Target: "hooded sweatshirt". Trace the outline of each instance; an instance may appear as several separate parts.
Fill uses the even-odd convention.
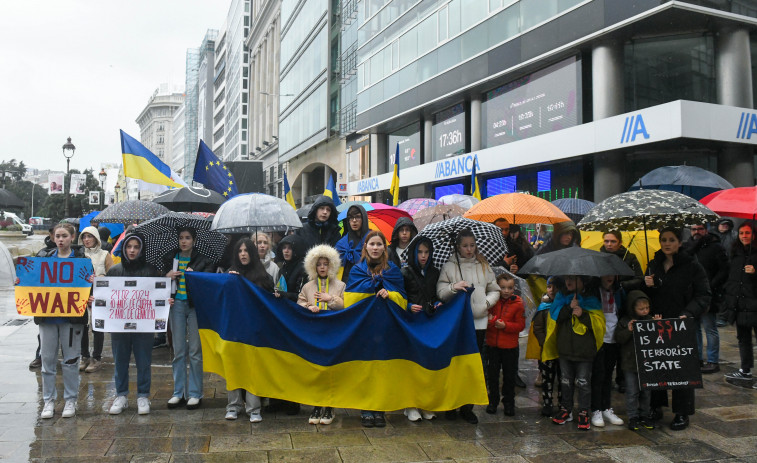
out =
[[[143,277],[161,277],[156,268],[146,262],[145,256],[144,243],[141,237],[135,234],[131,234],[125,238],[123,242],[124,246],[122,255],[121,262],[111,267],[106,276],[128,277],[126,276]],[[127,242],[134,239],[138,240],[140,244],[140,252],[136,259],[129,260],[125,251]]]
[[[85,256],[91,259],[94,270],[95,276],[103,276],[106,274],[105,263],[108,255],[108,251],[103,250],[100,236],[99,235],[98,229],[93,226],[89,226],[82,230],[77,241],[84,251]],[[82,238],[84,233],[90,234],[96,241],[96,246],[92,248],[85,248]]]
[[[326,245],[320,245],[311,249],[304,258],[304,268],[310,280],[303,287],[297,298],[297,302],[300,306],[305,307],[312,305],[318,306],[321,310],[339,310],[344,308],[344,292],[347,285],[336,278],[340,265],[339,255],[335,249]],[[321,257],[328,259],[329,265],[326,279],[319,278],[317,272],[317,265],[318,261]],[[319,291],[329,293],[334,299],[330,302],[326,303],[315,300],[315,293]]]
[[[440,272],[433,264],[433,244],[431,240],[424,236],[420,236],[411,242],[408,249],[407,265],[401,269],[404,280],[407,299],[410,304],[417,304],[422,306],[424,311],[429,314],[435,312],[434,305],[439,301],[436,292],[436,286],[439,278]],[[431,253],[425,266],[421,267],[418,261],[418,245],[425,243]]]
[[[332,199],[323,195],[318,197],[312,206],[308,216],[307,222],[297,231],[297,235],[302,237],[305,249],[308,250],[317,245],[322,244],[327,244],[334,247],[340,238],[340,232],[338,224],[338,213],[336,208]],[[328,206],[331,210],[331,214],[326,222],[321,222],[317,220],[317,210],[323,206]]]
[[[409,226],[411,229],[411,241],[418,233],[417,227],[414,224],[412,219],[407,217],[400,217],[395,224],[390,241],[390,244],[387,249],[389,260],[395,264],[398,268],[402,268],[402,262],[399,253],[405,250],[399,247],[399,230],[404,226]]]
[[[564,249],[573,246],[580,246],[581,240],[580,232],[572,221],[567,221],[565,222],[561,222],[554,224],[551,239],[542,246],[536,253],[536,255],[541,255],[553,251]],[[573,236],[570,243],[567,247],[560,243],[560,237],[565,233],[569,233]]]
[[[285,298],[296,302],[302,286],[307,282],[307,277],[304,266],[303,261],[305,257],[305,252],[301,238],[295,235],[287,235],[279,242],[276,254],[277,261],[283,262],[276,284],[283,277],[286,284],[286,291],[279,291]],[[292,258],[288,261],[284,260],[282,249],[285,244],[292,246]]]
[[[365,238],[369,230],[367,213],[363,207],[359,205],[354,205],[349,208],[347,215],[343,221],[344,236],[336,243],[336,250],[338,251],[343,269],[341,280],[346,283],[348,279],[351,268],[360,261]],[[362,225],[360,230],[356,234],[350,227],[349,216],[356,211],[360,212],[362,219]]]
[[[628,325],[631,320],[650,320],[654,317],[650,316],[651,311],[646,316],[642,317],[637,316],[634,309],[636,302],[641,299],[649,300],[645,293],[639,290],[633,290],[628,293],[626,300],[624,314],[620,317],[617,328],[615,332],[615,339],[618,344],[620,349],[621,365],[623,370],[636,372],[637,370],[635,350],[632,331],[628,330]]]

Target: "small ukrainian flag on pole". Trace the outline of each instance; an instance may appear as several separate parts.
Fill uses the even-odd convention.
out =
[[[332,176],[330,176],[328,184],[325,190],[324,189],[323,195],[331,198],[335,206],[337,207],[341,205],[341,202],[337,193],[334,181]]]
[[[400,186],[399,171],[399,143],[397,143],[395,155],[394,159],[393,174],[392,181],[390,189],[390,193],[392,194],[392,206],[396,207],[399,203]]]
[[[284,187],[285,201],[294,209],[296,209],[295,204],[291,190],[288,180],[286,172],[284,172]]]
[[[476,199],[480,200],[482,199],[479,185],[477,177],[477,169],[478,161],[477,154],[474,158],[474,160],[471,175],[471,196],[475,197]]]

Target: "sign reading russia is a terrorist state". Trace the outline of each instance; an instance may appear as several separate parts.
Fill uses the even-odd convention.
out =
[[[647,320],[633,322],[633,335],[639,379],[641,389],[651,389],[703,388],[698,352],[696,345],[696,324],[695,320],[687,318],[677,319]]]
[[[91,285],[87,280],[93,273],[93,269],[90,259],[82,258],[31,258],[20,257],[15,270],[20,283],[15,287],[16,308],[19,315],[41,317],[78,317],[84,315],[90,293]]]

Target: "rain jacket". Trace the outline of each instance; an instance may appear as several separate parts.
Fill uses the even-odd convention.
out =
[[[387,249],[389,260],[395,264],[398,268],[402,268],[402,262],[397,252],[399,243],[399,238],[398,234],[400,229],[404,226],[409,226],[411,229],[411,241],[418,233],[417,227],[414,224],[412,219],[407,217],[400,217],[395,224],[390,241],[390,244]]]
[[[68,323],[85,325],[89,322],[86,310],[84,315],[80,317],[34,317],[34,323],[38,325],[41,323],[47,323],[53,321],[50,319],[54,318],[58,320],[63,320]],[[70,258],[86,258],[83,247],[72,245]],[[52,248],[44,248],[38,252],[37,257],[44,257],[48,258],[53,257],[57,250],[57,246]]]
[[[720,238],[714,234],[709,233],[697,240],[689,239],[684,245],[685,251],[695,258],[701,264],[705,271],[710,284],[710,289],[712,294],[712,298],[709,310],[711,312],[717,312],[723,299],[723,285],[728,278],[729,268],[729,260],[725,250],[720,243]]]
[[[437,296],[443,302],[449,301],[457,293],[452,288],[456,282],[464,280],[475,286],[471,295],[471,309],[473,313],[475,330],[486,330],[488,309],[494,305],[499,299],[499,289],[492,269],[489,265],[483,266],[475,257],[469,258],[460,258],[455,251],[451,256],[448,262],[442,267],[436,287]]]
[[[635,313],[634,306],[639,299],[649,299],[644,292],[637,290],[633,290],[627,294],[624,314],[619,320],[617,328],[615,332],[615,339],[619,346],[620,352],[620,363],[624,371],[628,371],[637,372],[636,357],[632,331],[628,331],[628,325],[631,320],[650,320],[654,318],[649,314],[643,317],[638,317]]]
[[[108,251],[102,249],[101,239],[98,232],[98,229],[93,226],[89,226],[80,232],[78,242],[81,247],[84,251],[85,256],[91,259],[94,270],[95,276],[104,276],[106,272],[105,267],[105,262],[108,255]],[[95,247],[91,249],[85,247],[82,238],[83,233],[87,233],[94,237],[97,243]]]
[[[364,244],[365,237],[370,230],[368,224],[368,218],[367,213],[363,207],[359,205],[353,205],[348,210],[347,216],[343,221],[344,236],[337,242],[335,246],[341,260],[341,265],[343,269],[341,281],[347,283],[351,268],[360,261],[362,249]],[[348,217],[353,209],[358,210],[362,217],[362,225],[361,230],[357,234],[351,230]]]
[[[654,287],[644,287],[644,291],[650,298],[652,315],[661,314],[663,319],[672,318],[678,318],[682,315],[697,319],[708,310],[711,299],[711,294],[708,279],[704,269],[695,259],[682,250],[675,254],[673,266],[665,273],[663,264],[665,259],[665,254],[661,250],[656,252],[647,269],[647,274],[654,275]]]
[[[563,249],[572,246],[580,246],[581,240],[580,232],[572,221],[568,221],[564,222],[560,222],[553,225],[553,232],[549,241],[539,248],[535,255],[545,254],[549,252]],[[572,239],[569,246],[564,246],[560,244],[560,236],[565,233],[571,233]],[[522,266],[519,261],[518,266]]]
[[[323,257],[329,260],[329,264],[328,273],[326,281],[320,280],[321,289],[328,288],[328,293],[334,297],[333,301],[324,306],[326,310],[339,310],[344,308],[344,292],[347,285],[336,278],[340,265],[339,255],[335,249],[326,245],[320,245],[311,249],[304,258],[304,269],[310,281],[305,284],[298,296],[297,303],[304,308],[310,305],[318,305],[314,295],[318,291],[319,281],[316,268],[318,260]]]
[[[746,326],[757,327],[757,274],[748,274],[744,272],[744,265],[753,265],[757,267],[757,242],[753,242],[751,246],[745,246],[738,240],[733,247],[732,259],[729,268],[729,273],[725,288],[726,297],[725,304],[729,321],[740,326]]]
[[[507,299],[500,298],[489,310],[489,317],[486,334],[486,345],[502,349],[510,349],[517,348],[519,344],[519,333],[525,328],[525,310],[522,299],[518,296],[514,295]],[[496,319],[505,322],[505,327],[502,329],[496,328],[495,323]]]
[[[433,264],[433,243],[429,238],[421,236],[414,240],[409,246],[407,257],[407,265],[401,269],[404,280],[408,300],[410,304],[416,304],[421,305],[426,313],[431,314],[436,310],[434,306],[439,300],[436,293],[436,286],[439,278],[440,272]],[[425,267],[421,268],[417,259],[417,248],[420,243],[424,243],[430,248],[430,256]]]
[[[633,252],[629,251],[626,247],[621,245],[617,252],[611,252],[618,257],[634,271],[634,276],[624,276],[620,277],[620,285],[624,290],[629,291],[633,289],[640,289],[643,283],[643,271],[637,257]],[[600,249],[600,252],[610,253],[603,245]]]
[[[303,239],[304,248],[308,250],[317,245],[324,244],[335,246],[340,237],[340,232],[338,224],[338,212],[331,198],[324,196],[319,196],[312,206],[308,215],[307,222],[297,231],[297,235]],[[320,222],[316,220],[317,210],[322,206],[327,206],[332,210],[329,219],[325,222]]]
[[[296,302],[302,288],[308,280],[303,262],[305,257],[305,250],[301,238],[295,235],[288,235],[279,241],[276,253],[276,260],[284,263],[275,282],[277,285],[282,276],[286,284],[286,291],[279,290],[280,294],[287,299]],[[290,261],[284,261],[282,250],[284,244],[289,244],[292,248],[292,257]]]

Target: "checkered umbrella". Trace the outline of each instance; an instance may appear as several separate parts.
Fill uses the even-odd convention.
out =
[[[474,234],[478,250],[487,260],[491,264],[497,263],[507,252],[507,246],[500,228],[494,225],[460,217],[456,217],[451,219],[430,224],[423,229],[414,239],[424,236],[430,239],[434,245],[433,261],[435,266],[440,269],[448,260],[453,251],[455,238],[461,230],[468,229]],[[403,259],[407,258],[407,249],[402,254]]]
[[[228,241],[226,236],[216,231],[210,230],[211,222],[204,218],[191,214],[170,212],[162,216],[145,222],[139,225],[134,229],[134,233],[140,236],[144,242],[146,261],[157,268],[162,275],[170,269],[165,268],[163,260],[166,254],[176,252],[179,247],[177,229],[187,227],[193,228],[196,232],[195,249],[214,263],[219,262],[227,245]]]
[[[167,208],[151,201],[137,200],[131,200],[127,201],[119,202],[109,206],[91,220],[92,223],[99,223],[103,222],[112,223],[120,223],[127,226],[131,224],[153,219],[169,212]]]

